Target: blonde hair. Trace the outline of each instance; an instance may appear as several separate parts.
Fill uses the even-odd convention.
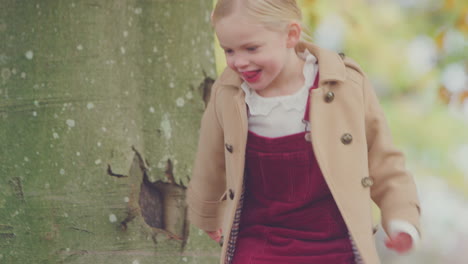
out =
[[[301,37],[301,41],[311,41],[312,39],[308,33],[308,27],[302,23],[302,13],[296,1],[297,0],[218,0],[212,14],[212,22],[213,26],[221,19],[228,16],[238,10],[245,11],[245,14],[257,21],[269,29],[277,31],[285,29],[288,24],[292,22],[296,22],[300,24],[302,28]]]

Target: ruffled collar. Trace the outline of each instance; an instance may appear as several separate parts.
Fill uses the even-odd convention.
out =
[[[270,97],[262,97],[249,87],[247,82],[242,82],[241,87],[245,93],[245,101],[249,108],[249,114],[256,116],[260,115],[265,116],[269,115],[274,108],[281,106],[287,111],[290,110],[304,111],[306,106],[309,88],[313,85],[318,68],[316,56],[312,55],[307,49],[303,53],[299,53],[300,57],[305,60],[303,71],[305,81],[303,87],[293,94],[284,96]]]

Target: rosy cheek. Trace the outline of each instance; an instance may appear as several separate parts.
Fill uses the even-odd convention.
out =
[[[234,65],[234,60],[227,57],[226,58],[226,62],[228,67],[236,71],[236,67]]]

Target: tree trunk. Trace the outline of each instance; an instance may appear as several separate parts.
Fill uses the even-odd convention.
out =
[[[205,76],[215,76],[213,42],[209,19],[213,0],[78,0],[74,1],[56,0],[0,0],[0,259],[0,263],[132,263],[217,263],[219,248],[198,230],[192,229],[190,240],[185,214],[185,187],[188,181],[198,137],[199,121],[204,108],[204,98],[209,91],[211,80]],[[206,79],[206,85],[199,86]]]

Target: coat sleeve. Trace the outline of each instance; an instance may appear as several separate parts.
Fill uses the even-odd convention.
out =
[[[210,99],[202,118],[198,146],[191,178],[187,191],[188,217],[191,223],[201,229],[207,231],[213,231],[217,230],[221,227],[224,205],[226,185],[225,170],[224,147],[224,140],[223,131],[217,111],[217,97],[219,85],[216,81],[213,86]]]
[[[393,144],[389,128],[382,109],[379,104],[378,99],[367,77],[364,77],[364,85],[363,89],[365,108],[366,133],[368,152],[368,160],[369,174],[375,182],[371,189],[371,197],[381,210],[382,223],[385,230],[389,235],[389,224],[391,220],[401,220],[406,221],[414,226],[421,234],[419,221],[420,215],[420,205],[414,180],[405,167],[405,159],[403,153],[397,150]]]

